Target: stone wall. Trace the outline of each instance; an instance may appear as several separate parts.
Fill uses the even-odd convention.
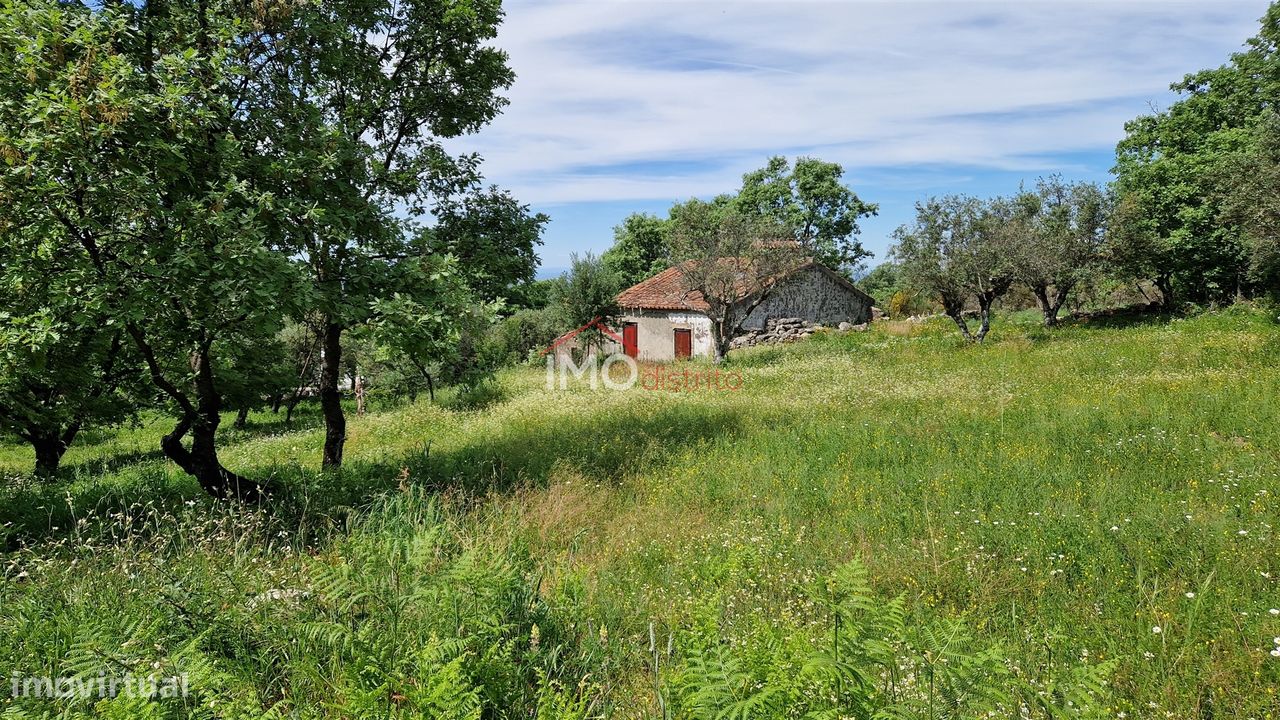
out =
[[[764,302],[753,311],[743,326],[745,330],[764,331],[770,318],[798,318],[810,325],[836,326],[840,323],[860,324],[871,321],[872,300],[864,294],[851,288],[831,272],[819,267],[811,267],[789,278],[777,287]]]

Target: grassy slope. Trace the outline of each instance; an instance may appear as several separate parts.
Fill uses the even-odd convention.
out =
[[[1241,311],[1124,327],[1073,327],[1047,334],[1028,323],[1002,325],[985,347],[962,347],[943,326],[882,325],[869,334],[821,336],[801,345],[744,352],[734,361],[747,380],[742,392],[545,391],[538,370],[510,371],[500,379],[509,399],[482,412],[455,412],[421,404],[353,420],[348,455],[352,465],[341,481],[315,474],[322,437],[319,430],[231,437],[223,459],[234,469],[276,475],[318,516],[402,483],[466,490],[470,501],[455,507],[457,532],[470,541],[517,549],[531,559],[543,595],[590,626],[610,628],[615,649],[646,647],[648,626],[681,627],[714,620],[729,638],[800,637],[824,619],[799,590],[850,557],[863,557],[879,590],[906,596],[915,615],[960,615],[1011,652],[1021,672],[1034,677],[1055,658],[1119,659],[1116,711],[1148,717],[1257,716],[1279,712],[1280,659],[1268,656],[1280,626],[1280,542],[1276,534],[1280,485],[1280,342],[1269,319]],[[67,462],[104,472],[82,473],[70,490],[15,489],[0,508],[0,525],[53,538],[13,557],[53,565],[66,561],[52,526],[95,505],[103,515],[148,493],[162,504],[199,496],[194,485],[145,452],[164,425],[156,423],[72,452]],[[619,709],[652,707],[642,673],[626,663],[625,649],[606,686]],[[261,593],[289,573],[242,569],[241,591]],[[18,472],[30,462],[21,448],[0,448],[0,469]],[[217,544],[194,541],[166,547],[164,553],[217,552]],[[93,462],[136,449],[141,461],[106,468]]]

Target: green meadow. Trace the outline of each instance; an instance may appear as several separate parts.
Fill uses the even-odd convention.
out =
[[[323,431],[317,410],[302,407],[292,429],[271,413],[254,414],[243,431],[224,421],[224,465],[279,487],[268,504],[252,509],[213,501],[156,450],[169,421],[158,416],[76,441],[57,484],[27,478],[32,456],[20,445],[1,446],[0,666],[19,676],[60,677],[111,667],[122,673],[186,676],[189,694],[174,699],[0,697],[0,717],[467,717],[486,718],[689,717],[996,717],[1264,718],[1280,716],[1280,334],[1273,313],[1239,307],[1195,316],[1097,319],[1045,331],[1031,314],[1001,318],[985,345],[966,346],[946,322],[881,322],[864,333],[826,333],[797,344],[735,352],[726,368],[743,374],[739,391],[547,390],[543,367],[508,369],[478,394],[383,407],[351,419],[346,465],[339,475],[319,473]]]

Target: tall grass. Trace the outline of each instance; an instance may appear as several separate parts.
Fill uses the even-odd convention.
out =
[[[1246,308],[1194,316],[1085,323],[1045,332],[1028,316],[999,325],[985,346],[966,347],[942,324],[886,323],[865,334],[825,334],[796,345],[748,350],[731,359],[747,380],[742,392],[548,391],[540,369],[511,369],[497,381],[502,401],[475,411],[417,403],[352,420],[348,467],[339,476],[318,473],[322,433],[313,426],[288,432],[255,415],[260,431],[228,436],[227,465],[281,483],[279,506],[252,513],[209,502],[176,470],[148,452],[165,426],[157,420],[72,450],[66,482],[50,487],[14,479],[0,499],[0,524],[12,543],[0,592],[0,669],[45,676],[100,662],[194,668],[192,697],[161,708],[172,716],[420,717],[446,712],[484,717],[711,716],[738,706],[748,718],[824,713],[803,670],[832,648],[836,627],[873,627],[871,610],[901,599],[901,631],[878,631],[902,654],[891,666],[922,669],[941,652],[924,639],[951,630],[967,638],[953,663],[974,669],[989,705],[950,709],[954,716],[1048,717],[1081,706],[1100,717],[1267,717],[1280,714],[1280,658],[1270,654],[1280,633],[1280,512],[1280,340],[1272,317]],[[870,708],[909,717],[944,717],[948,706],[940,685],[918,695],[884,692],[888,664],[866,661],[873,692],[849,696],[852,675],[822,674],[834,713]],[[832,582],[852,564],[865,570],[865,611],[841,613],[831,601]],[[19,476],[29,460],[17,446],[0,449],[0,469]],[[64,707],[28,699],[5,701],[34,716]],[[121,698],[117,716],[136,711]]]

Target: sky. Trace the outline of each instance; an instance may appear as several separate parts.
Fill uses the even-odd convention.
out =
[[[843,165],[846,183],[865,201],[879,204],[879,215],[861,222],[863,244],[883,261],[894,228],[911,220],[917,199],[961,192],[985,197],[1017,191],[1019,183],[1059,171],[1068,179],[1107,182],[1124,122],[1173,101],[1168,85],[1190,72],[1223,64],[1256,31],[1266,0],[1157,1],[1153,0],[992,2],[901,0],[896,2],[757,0],[710,2],[671,0],[511,0],[496,44],[508,52],[517,77],[504,113],[483,131],[452,143],[452,149],[482,154],[486,178],[552,218],[543,238],[541,277],[560,273],[573,253],[602,252],[613,242],[613,227],[632,211],[664,214],[673,202],[736,191],[744,173],[763,166],[771,155],[812,156]]]

